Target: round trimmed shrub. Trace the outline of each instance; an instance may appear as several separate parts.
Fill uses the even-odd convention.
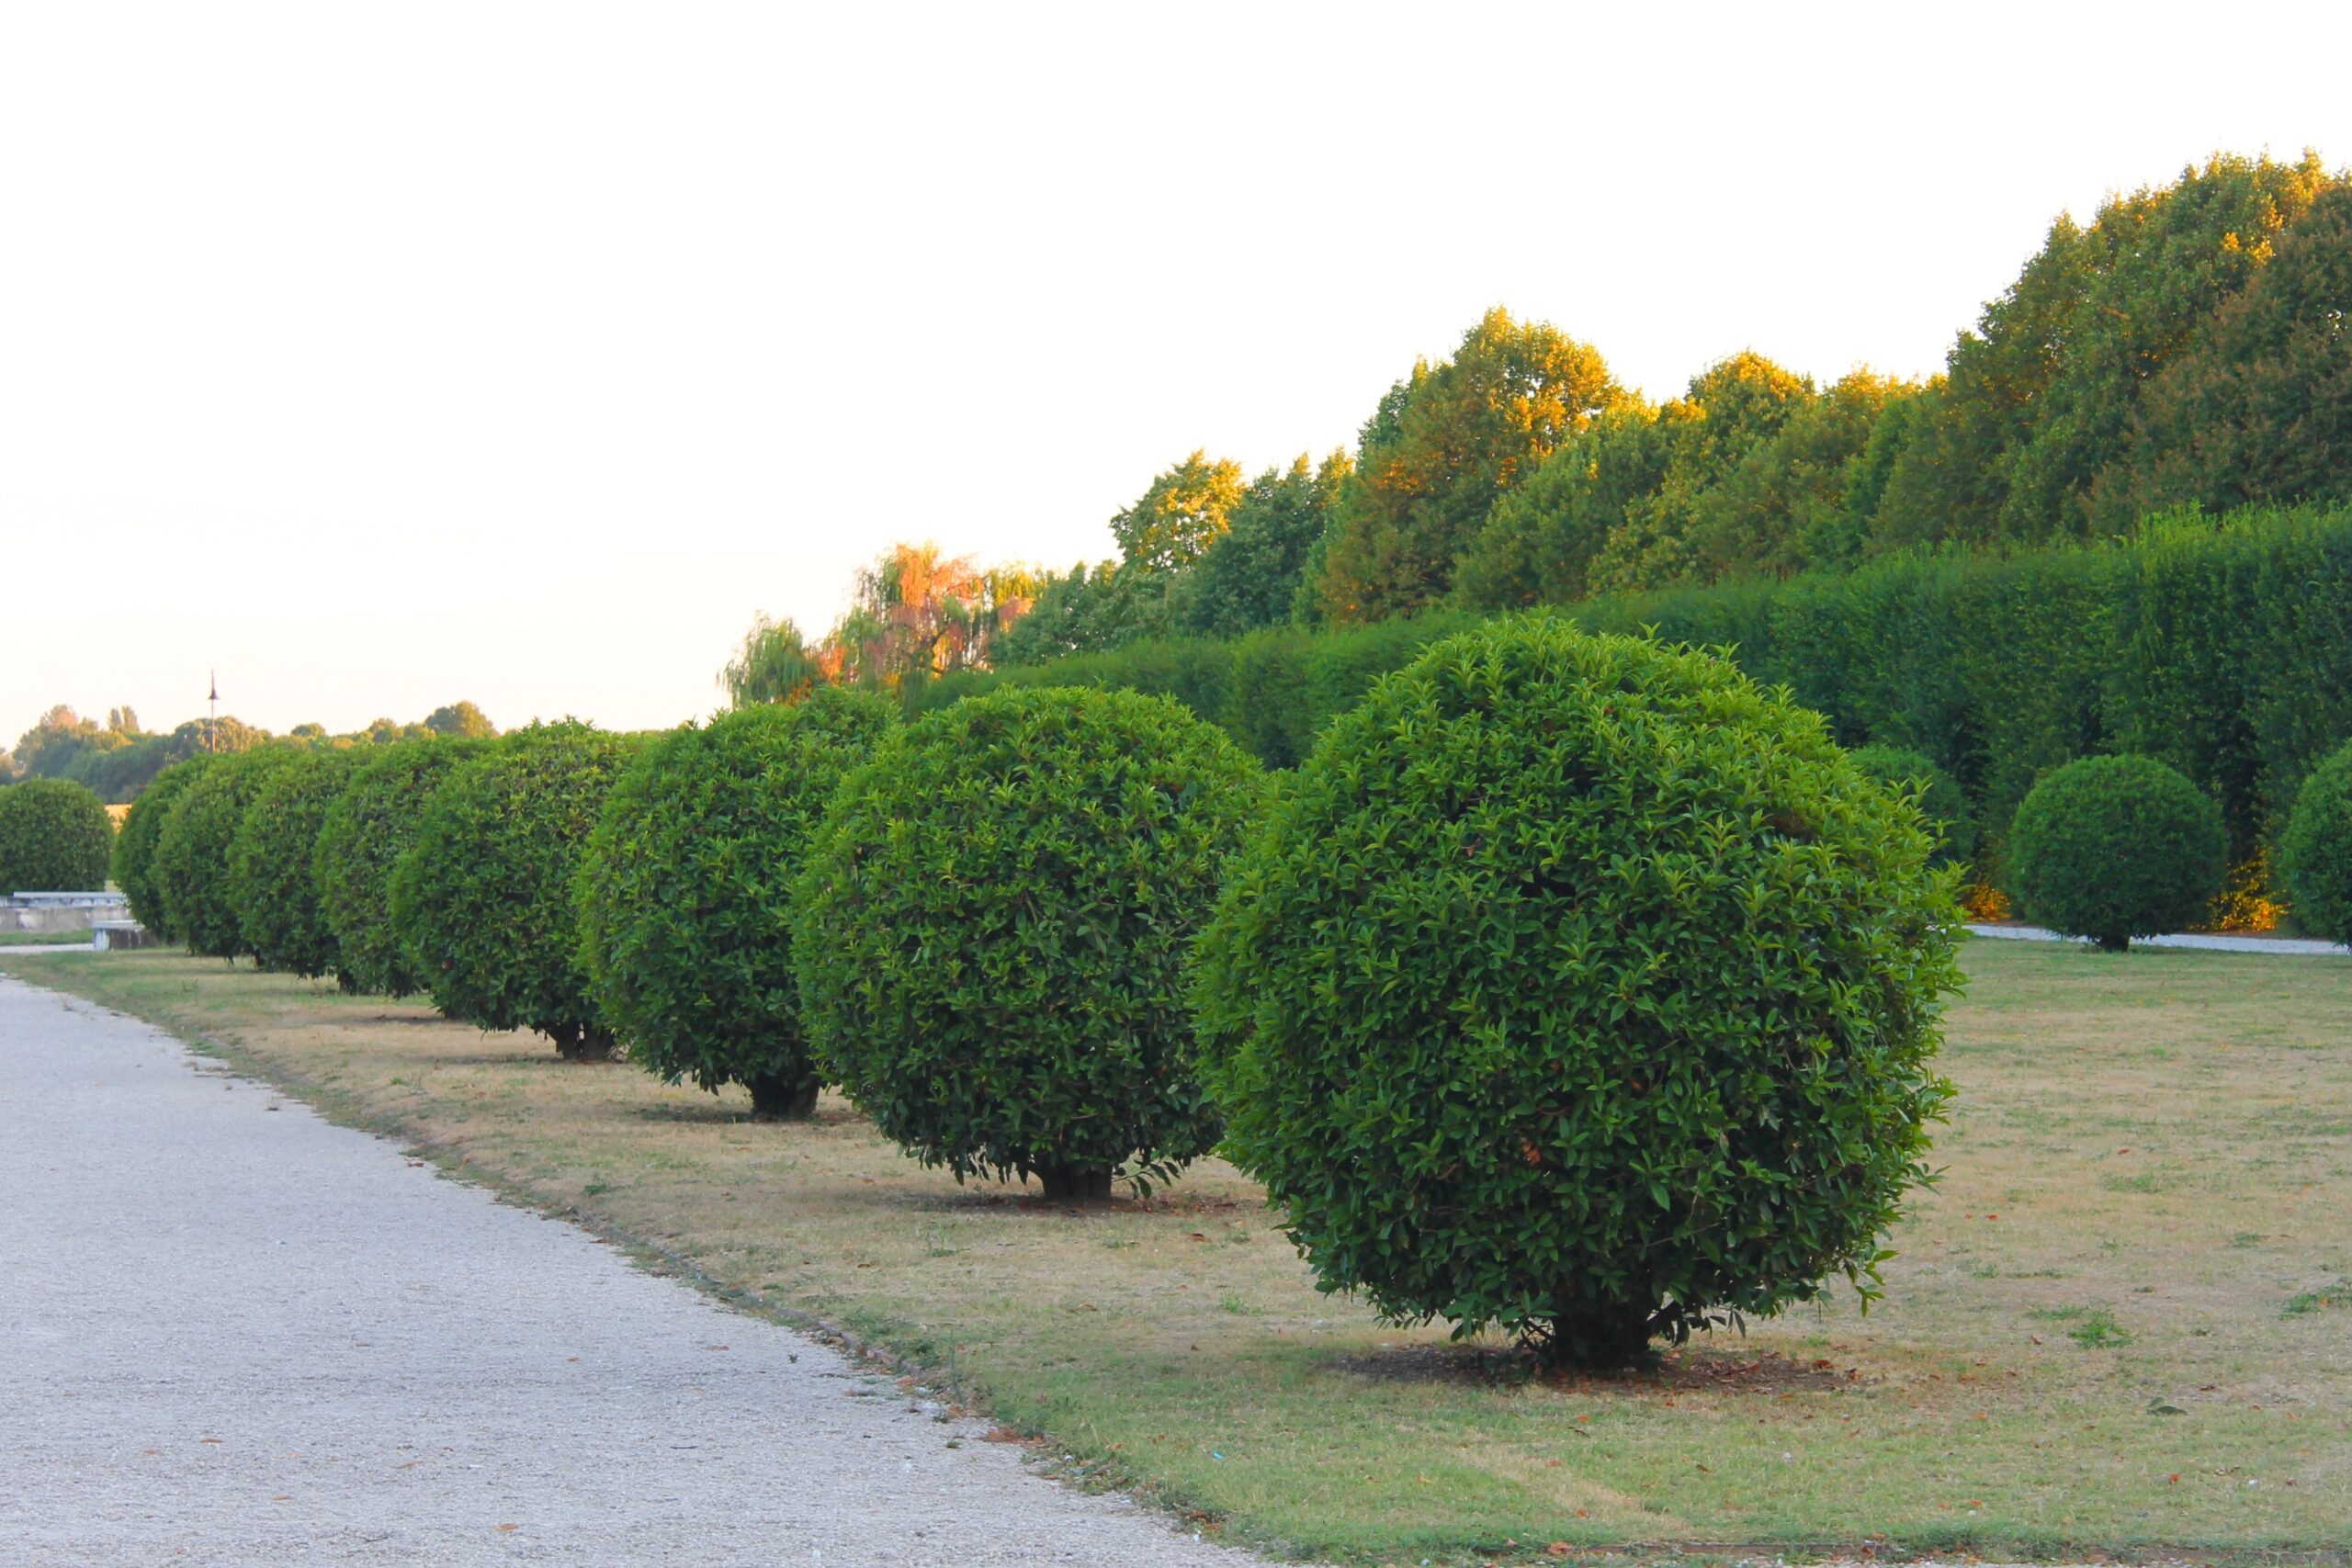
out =
[[[344,792],[361,760],[354,751],[295,750],[257,787],[231,843],[228,859],[230,897],[238,912],[243,944],[261,968],[315,977],[338,972],[337,943],[321,908],[311,868],[322,823],[330,805]]]
[[[1952,1091],[1932,1070],[1943,993],[1956,987],[1954,873],[1930,869],[1931,833],[1910,801],[1863,778],[1813,714],[1751,682],[1722,657],[1626,637],[1594,637],[1539,613],[1438,642],[1329,726],[1234,864],[1200,951],[1196,996],[1205,1069],[1228,1122],[1224,1153],[1263,1181],[1324,1289],[1362,1292],[1388,1321],[1452,1320],[1458,1338],[1497,1324],[1545,1360],[1620,1365],[1709,1325],[1774,1313],[1842,1271],[1870,1297],[1906,1190],[1929,1180],[1927,1128]]]
[[[2304,930],[2334,942],[2352,943],[2352,742],[2325,758],[2301,785],[2288,826],[2279,841],[2281,870],[2296,923]]]
[[[1849,751],[1850,762],[1866,776],[1883,784],[1912,792],[1922,814],[1940,833],[1941,842],[1931,860],[1937,865],[1966,864],[1974,859],[1977,836],[1966,797],[1957,783],[1921,751],[1888,744],[1871,743]]]
[[[399,997],[426,988],[416,964],[402,944],[390,914],[390,881],[396,861],[413,840],[426,803],[451,768],[478,752],[481,742],[470,739],[437,738],[397,743],[370,753],[322,818],[312,866],[320,909],[337,945],[341,977],[356,990]]]
[[[989,692],[925,716],[894,734],[842,785],[810,849],[790,919],[804,1024],[819,1065],[910,1154],[956,1177],[1038,1178],[1047,1198],[1104,1198],[1121,1167],[1138,1186],[1166,1178],[1216,1144],[1220,1120],[1196,1078],[1183,982],[1189,945],[1214,898],[1221,865],[1258,803],[1261,773],[1223,733],[1170,700],[1130,692],[1054,688]]]
[[[514,731],[449,771],[425,805],[413,840],[395,863],[390,883],[391,917],[396,936],[414,956],[430,994],[444,1013],[490,1030],[531,1029],[549,1036],[566,1061],[604,1060],[613,1053],[612,1032],[593,1004],[580,963],[572,887],[582,850],[607,793],[630,759],[635,741],[565,720]]]
[[[0,789],[0,895],[27,891],[100,891],[107,882],[114,836],[113,823],[98,795],[82,784],[64,779],[33,778]]]
[[[165,767],[136,797],[115,840],[110,876],[127,898],[133,919],[164,940],[176,939],[153,879],[153,858],[164,822],[178,798],[213,760],[209,754],[200,754]]]
[[[608,796],[582,863],[577,887],[582,963],[590,977],[592,998],[633,1059],[671,1083],[689,1078],[707,1090],[737,1081],[748,1087],[758,1115],[805,1115],[813,1110],[821,1079],[809,1055],[793,976],[789,895],[811,835],[840,781],[892,727],[896,706],[878,694],[825,686],[799,704],[748,705],[651,739]]]
[[[2180,931],[2198,922],[2222,886],[2226,869],[2226,840],[2220,810],[2188,777],[2152,757],[2102,754],[2080,759],[2044,774],[2024,796],[2010,825],[2006,891],[2028,918],[2066,935],[2091,938],[2103,949],[2122,953],[2132,938]]]
[[[150,871],[172,931],[196,954],[232,958],[245,951],[241,916],[230,882],[229,856],[245,811],[266,783],[294,753],[283,746],[264,746],[218,757],[183,790],[164,818]]]

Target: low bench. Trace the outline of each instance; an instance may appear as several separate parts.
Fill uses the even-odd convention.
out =
[[[161,945],[158,938],[137,920],[103,920],[93,925],[93,946],[97,952],[124,951]]]

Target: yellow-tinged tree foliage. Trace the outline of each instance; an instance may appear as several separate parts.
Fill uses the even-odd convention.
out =
[[[2219,512],[2251,502],[2352,500],[2352,186],[2337,185],[2322,193],[2303,216],[2277,237],[2273,257],[2245,289],[2221,307],[2192,344],[2149,384],[2139,401],[2129,459],[2102,473],[2093,487],[2092,510],[2103,518],[2124,518],[2186,503]]]
[[[2312,154],[2291,164],[2218,154],[2172,185],[2109,197],[2087,227],[2063,216],[2013,284],[1954,344],[1942,392],[1895,462],[1872,524],[1873,543],[1882,550],[1941,540],[2040,539],[2112,530],[2128,518],[2094,512],[2093,494],[2102,469],[2128,460],[2143,389],[2195,344],[2212,314],[2246,288],[2272,257],[2280,235],[2335,181]]]
[[[1892,404],[1917,397],[1917,385],[1860,368],[1792,409],[1776,432],[1752,443],[1729,468],[1691,500],[1690,516],[1690,576],[1703,581],[1755,571],[1782,577],[1798,570],[1858,565],[1869,518],[1849,504],[1870,440]]]
[[[1503,610],[1576,602],[1590,592],[1590,566],[1607,542],[1624,526],[1630,510],[1655,493],[1664,479],[1670,446],[1669,429],[1661,426],[1688,417],[1688,406],[1678,401],[1664,412],[1642,402],[1629,402],[1604,413],[1556,449],[1530,479],[1500,501],[1459,569],[1453,595],[1467,609]]]
[[[1345,451],[1334,451],[1318,466],[1302,453],[1286,471],[1268,468],[1252,481],[1231,509],[1227,525],[1170,591],[1170,621],[1181,630],[1197,635],[1231,636],[1290,621],[1315,547],[1328,530],[1330,512],[1353,466]]]
[[[1168,576],[1187,570],[1227,530],[1229,515],[1243,498],[1246,484],[1240,465],[1229,459],[1209,459],[1204,450],[1196,449],[1180,463],[1156,477],[1143,495],[1111,519],[1111,528],[1122,549],[1124,570]]]
[[[1757,446],[1776,436],[1787,422],[1817,397],[1812,381],[1752,351],[1742,351],[1710,367],[1693,379],[1684,399],[1662,412],[1657,430],[1667,450],[1660,482],[1653,492],[1634,502],[1592,562],[1589,574],[1593,591],[1620,591],[1660,587],[1694,580],[1702,573],[1696,539],[1697,510],[1702,499]]]
[[[1815,395],[1811,381],[1751,351],[1728,357],[1693,379],[1685,396],[1655,410],[1634,401],[1611,410],[1558,446],[1530,481],[1501,501],[1462,564],[1454,597],[1464,607],[1495,609],[1573,601],[1606,588],[1665,586],[1736,569],[1768,567],[1781,518],[1802,503],[1807,532],[1830,532],[1829,517],[1842,507],[1844,465],[1867,441],[1886,382],[1861,371],[1827,396]]]
[[[1497,307],[1465,335],[1453,358],[1434,366],[1423,362],[1392,389],[1361,434],[1357,469],[1342,488],[1313,591],[1321,614],[1341,623],[1376,620],[1433,604],[1448,593],[1458,560],[1499,498],[1518,488],[1559,444],[1630,399],[1596,349],[1544,322],[1521,323]]]

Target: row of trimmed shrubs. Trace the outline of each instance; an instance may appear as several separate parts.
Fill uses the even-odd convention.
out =
[[[35,778],[0,787],[0,897],[26,891],[97,891],[107,880],[114,832],[112,820],[99,796],[80,784],[62,779]]]
[[[548,1033],[572,1057],[626,1050],[666,1078],[749,1085],[761,1110],[803,1111],[830,1080],[915,1157],[966,1177],[1035,1177],[1053,1198],[1100,1197],[1121,1177],[1147,1188],[1216,1146],[1263,1180],[1326,1282],[1363,1292],[1389,1317],[1503,1325],[1560,1359],[1613,1362],[1732,1314],[1769,1314],[1844,1271],[1866,1287],[1950,1089],[1931,1069],[1942,996],[1954,985],[1955,884],[1912,785],[1886,788],[1838,747],[1820,719],[1707,653],[1589,635],[1542,615],[1499,622],[1436,645],[1329,726],[1295,773],[1272,778],[1223,732],[1162,697],[1075,688],[1000,690],[899,725],[882,698],[837,689],[645,739],[540,725],[494,742],[418,742],[345,761],[265,751],[172,772],[132,811],[117,874],[142,914],[205,951],[386,990],[424,988],[450,1017]]]
[[[1586,628],[1732,649],[1745,671],[1825,715],[1842,744],[1876,741],[1923,754],[1959,787],[1974,857],[2001,871],[2011,817],[2037,778],[2064,762],[2093,753],[2141,753],[2175,766],[2220,806],[2233,863],[2277,840],[2308,773],[2352,732],[2352,508],[2337,505],[2154,518],[2129,539],[2007,551],[1959,548],[1885,558],[1860,570],[1590,599],[1564,609]],[[1236,638],[1148,642],[1035,667],[949,676],[910,694],[917,709],[1006,685],[1100,685],[1164,693],[1218,724],[1270,768],[1294,765],[1332,717],[1352,706],[1373,680],[1474,622],[1457,612],[1324,631],[1284,627]]]

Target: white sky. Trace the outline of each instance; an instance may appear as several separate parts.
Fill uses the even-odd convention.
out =
[[[230,712],[277,730],[313,719],[339,731],[469,696],[503,725],[570,712],[617,728],[664,726],[717,705],[715,671],[759,609],[829,625],[857,563],[896,537],[1057,565],[1112,553],[1106,517],[1195,446],[1261,466],[1341,445],[1417,354],[1442,355],[1488,304],[1559,323],[1656,396],[1744,345],[1828,379],[1859,363],[1922,375],[2037,245],[2050,220],[2222,149],[2352,161],[2351,6],[1206,6],[1023,7],[648,4],[126,5],[0,0],[0,746],[58,700],[94,715],[128,701],[152,728],[198,714],[214,666]]]

